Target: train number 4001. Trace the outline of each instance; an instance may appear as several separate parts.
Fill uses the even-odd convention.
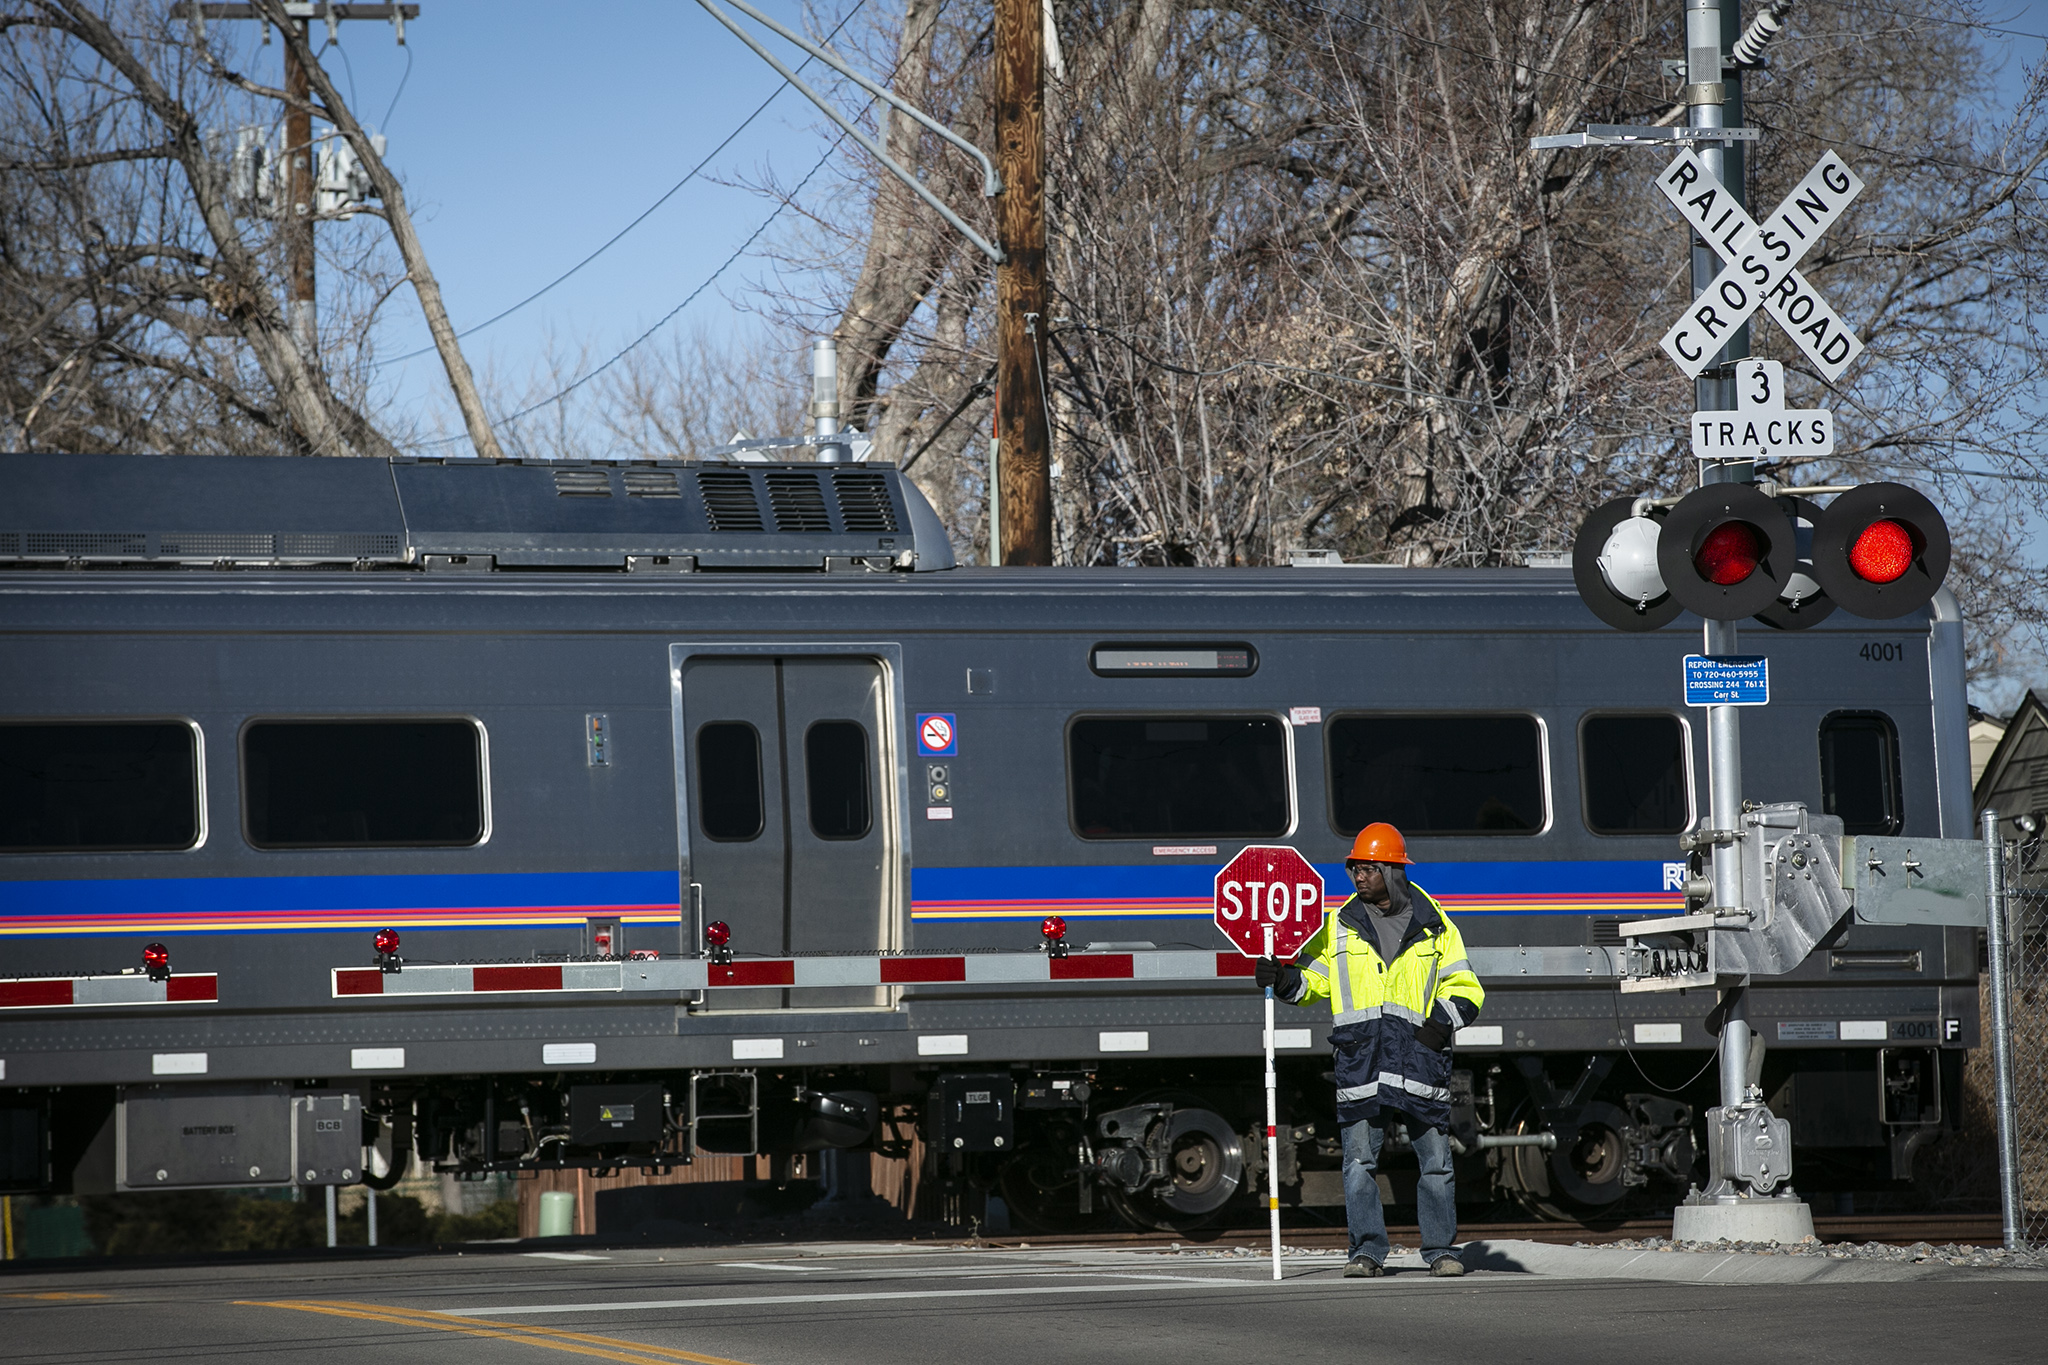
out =
[[[1859,657],[1869,662],[1892,662],[1903,661],[1906,656],[1905,646],[1895,642],[1874,642],[1863,645],[1859,651]]]

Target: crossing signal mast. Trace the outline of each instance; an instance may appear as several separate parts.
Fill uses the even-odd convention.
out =
[[[1836,610],[1882,620],[1924,608],[1941,587],[1950,562],[1950,532],[1931,501],[1899,483],[1793,488],[1754,476],[1758,462],[1823,459],[1835,449],[1832,414],[1785,407],[1783,365],[1749,358],[1749,318],[1765,311],[1831,384],[1860,356],[1863,345],[1796,265],[1864,187],[1861,179],[1831,151],[1761,223],[1743,204],[1742,151],[1760,133],[1741,125],[1741,75],[1780,26],[1793,0],[1769,0],[1745,34],[1733,0],[1684,0],[1686,127],[1600,125],[1532,140],[1534,149],[1653,145],[1675,151],[1655,183],[1686,223],[1692,248],[1693,301],[1663,339],[1663,350],[1696,383],[1690,442],[1701,463],[1701,486],[1685,496],[1625,495],[1596,508],[1582,526],[1571,556],[1578,593],[1599,619],[1622,631],[1658,630],[1689,610],[1705,619],[1702,653],[1685,659],[1686,702],[1708,710],[1711,816],[1680,840],[1693,860],[1685,915],[1624,924],[1619,966],[1623,992],[1712,988],[1720,995],[1707,1027],[1719,1035],[1719,1105],[1707,1113],[1709,1180],[1674,1211],[1674,1238],[1794,1241],[1813,1232],[1810,1211],[1791,1191],[1791,1126],[1771,1113],[1750,1077],[1751,1038],[1745,996],[1751,975],[1791,971],[1851,912],[1862,922],[1887,922],[1877,888],[1856,889],[1857,860],[1884,867],[1878,839],[1843,839],[1841,821],[1793,803],[1763,805],[1742,799],[1740,706],[1769,703],[1768,660],[1738,653],[1739,622],[1747,616],[1779,631],[1811,628]],[[1927,866],[1922,851],[1962,841],[1931,839],[1903,852],[1909,880]],[[1960,889],[1957,904],[1985,904],[1981,885]]]

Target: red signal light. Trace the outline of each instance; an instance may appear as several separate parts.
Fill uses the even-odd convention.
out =
[[[1887,518],[1874,521],[1861,532],[1849,551],[1848,560],[1853,573],[1865,581],[1882,585],[1896,582],[1911,569],[1915,548],[1911,532],[1899,521]]]
[[[706,941],[715,947],[724,947],[730,942],[731,932],[728,925],[722,921],[713,921],[706,926],[704,933]]]
[[[400,947],[401,937],[398,931],[387,927],[376,931],[373,940],[374,951],[379,955],[394,955]]]
[[[1041,935],[1049,940],[1064,938],[1066,931],[1066,925],[1063,917],[1056,915],[1046,917],[1041,923]]]
[[[1716,527],[1704,539],[1695,557],[1698,573],[1708,581],[1719,586],[1730,586],[1744,582],[1757,570],[1764,553],[1762,539],[1756,528],[1744,522],[1730,521]]]
[[[170,960],[167,946],[160,942],[152,942],[145,947],[142,954],[143,964],[151,980],[164,980],[170,975]]]

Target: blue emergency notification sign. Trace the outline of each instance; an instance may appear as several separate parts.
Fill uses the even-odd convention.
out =
[[[1708,656],[1684,655],[1683,676],[1686,705],[1702,707],[1721,705],[1753,706],[1769,704],[1768,660],[1763,656]]]

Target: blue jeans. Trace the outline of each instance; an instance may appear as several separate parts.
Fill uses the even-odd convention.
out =
[[[1343,1178],[1351,1260],[1363,1256],[1384,1265],[1390,1250],[1381,1198],[1375,1176],[1385,1136],[1382,1124],[1400,1116],[1382,1113],[1378,1118],[1354,1122],[1342,1128]],[[1440,1129],[1423,1127],[1411,1120],[1406,1124],[1421,1168],[1417,1199],[1423,1259],[1430,1264],[1455,1253],[1457,1230],[1452,1158],[1447,1136]]]

